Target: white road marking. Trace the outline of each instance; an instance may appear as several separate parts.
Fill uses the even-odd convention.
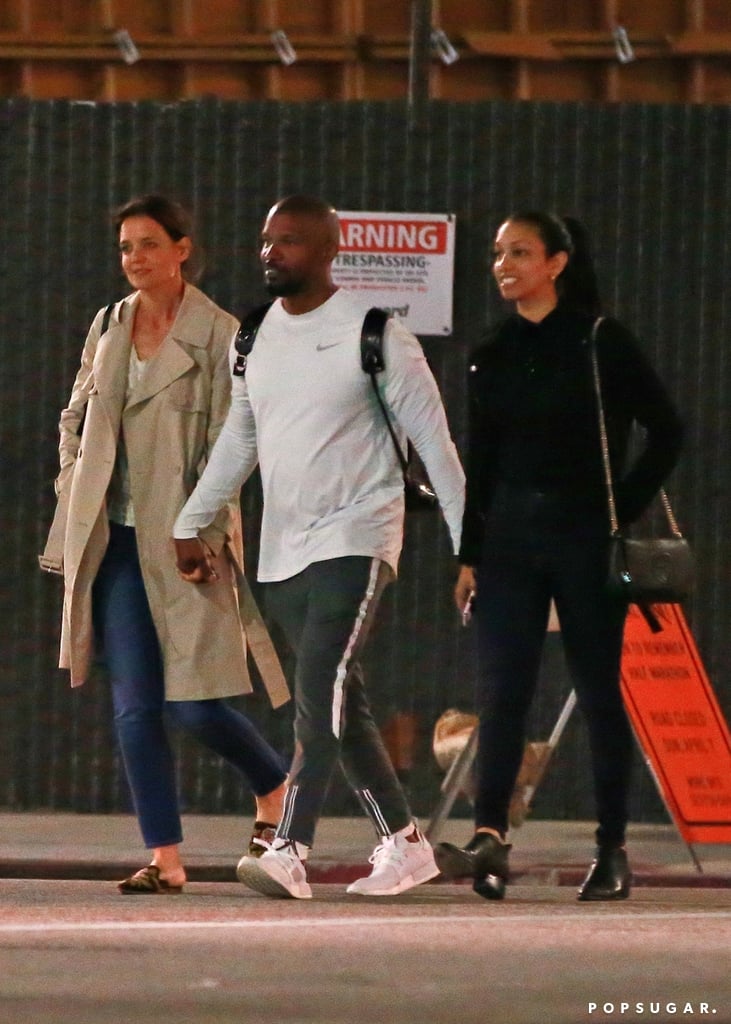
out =
[[[716,920],[731,919],[731,911],[669,911],[665,912],[600,913],[531,914],[508,916],[489,916],[482,914],[451,916],[442,913],[433,917],[421,916],[302,918],[283,920],[270,920],[256,919],[232,921],[153,921],[112,920],[88,922],[76,922],[0,923],[0,935],[23,933],[131,931],[173,930],[198,931],[229,930],[255,930],[263,933],[274,929],[334,929],[435,926],[443,929],[450,925],[460,926],[493,923],[499,919],[501,925],[543,923],[555,928],[557,917],[562,921],[573,922],[620,920],[627,926],[633,921],[668,920],[675,922],[686,920]]]

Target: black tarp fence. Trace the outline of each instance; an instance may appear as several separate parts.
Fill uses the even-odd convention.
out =
[[[538,206],[579,216],[590,230],[607,306],[637,331],[688,422],[686,449],[668,487],[679,519],[698,553],[698,591],[686,611],[726,717],[731,709],[731,625],[729,611],[729,353],[731,254],[731,111],[723,106],[430,102],[415,121],[404,103],[237,103],[208,99],[172,104],[7,101],[0,105],[0,365],[2,369],[0,527],[2,542],[2,668],[0,676],[0,805],[15,809],[46,808],[101,812],[129,807],[115,743],[103,670],[74,693],[56,665],[61,597],[60,580],[40,573],[36,560],[52,516],[58,413],[65,403],[89,322],[98,308],[125,293],[108,216],[112,207],[140,191],[162,190],[194,207],[208,263],[202,287],[219,303],[238,315],[262,297],[256,252],[262,217],[274,200],[295,190],[319,194],[341,209],[454,213],[457,224],[453,336],[421,339],[444,396],[455,440],[465,449],[465,365],[485,323],[501,313],[488,268],[494,228],[513,207]],[[380,629],[369,655],[370,684],[377,715],[385,727],[416,723],[412,765],[403,760],[416,811],[426,816],[436,800],[440,776],[430,749],[433,723],[447,706],[471,710],[474,672],[471,633],[461,628],[450,599],[454,566],[444,525],[428,517],[409,521],[400,579],[385,601]],[[536,800],[536,816],[593,818],[585,734],[575,715]],[[236,777],[185,737],[178,737],[182,806],[191,811],[225,813],[251,809],[254,802]],[[531,739],[546,737],[568,688],[560,651],[552,638],[531,723]],[[290,711],[272,713],[259,695],[244,704],[278,746],[289,748]],[[636,820],[656,820],[665,811],[643,767],[636,774],[632,813]],[[260,499],[255,479],[244,488],[249,573],[255,569]],[[335,781],[328,806],[333,813],[355,809],[340,781]]]

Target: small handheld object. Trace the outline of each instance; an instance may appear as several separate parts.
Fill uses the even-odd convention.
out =
[[[462,625],[467,626],[471,619],[472,615],[475,595],[475,591],[471,589],[466,602],[462,610]]]

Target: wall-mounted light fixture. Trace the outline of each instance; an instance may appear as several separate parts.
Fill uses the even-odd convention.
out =
[[[619,62],[625,64],[636,60],[635,54],[627,33],[623,27],[618,25],[614,28],[612,33],[615,46],[616,55]]]
[[[126,64],[131,65],[140,60],[141,55],[128,30],[124,29],[120,29],[113,32],[113,38],[123,60]]]
[[[459,59],[459,54],[443,30],[434,27],[431,31],[431,46],[434,53],[445,65],[451,65]]]
[[[271,33],[271,40],[275,50],[282,64],[289,66],[297,61],[297,53],[289,40],[286,34],[283,30],[277,30]]]

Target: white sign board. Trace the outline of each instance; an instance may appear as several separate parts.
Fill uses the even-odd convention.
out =
[[[367,296],[372,305],[387,309],[417,335],[449,335],[452,331],[452,311],[455,216],[446,214],[408,213],[387,213],[338,211],[341,228],[340,251],[332,266],[335,284]]]

